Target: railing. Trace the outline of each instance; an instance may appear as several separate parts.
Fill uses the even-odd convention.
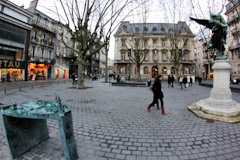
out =
[[[31,41],[37,43],[38,43],[39,39],[36,37],[32,36],[32,37]]]
[[[53,63],[51,64],[55,63],[55,59],[53,58],[45,57],[37,56],[29,55],[28,58],[29,56],[29,61],[32,62],[40,62],[48,64]]]
[[[41,39],[41,45],[45,45],[46,47],[47,43],[47,40],[43,39]]]

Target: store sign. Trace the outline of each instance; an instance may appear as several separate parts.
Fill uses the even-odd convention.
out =
[[[24,69],[24,62],[20,61],[5,60],[0,60],[0,68],[11,68]]]

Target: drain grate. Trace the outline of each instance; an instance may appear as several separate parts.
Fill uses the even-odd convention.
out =
[[[207,123],[214,123],[214,120],[206,120]]]

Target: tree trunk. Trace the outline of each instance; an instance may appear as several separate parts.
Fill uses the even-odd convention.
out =
[[[79,57],[77,58],[78,66],[78,79],[76,88],[79,89],[84,89],[85,88],[84,81],[84,71],[85,61]]]
[[[105,64],[105,83],[109,82],[108,81],[108,54],[106,52],[105,59],[106,57]]]
[[[141,80],[140,67],[140,65],[137,65],[138,78],[138,81],[142,81]]]

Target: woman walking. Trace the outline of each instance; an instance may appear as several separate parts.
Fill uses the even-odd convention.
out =
[[[153,106],[155,105],[153,104],[157,104],[157,109],[159,109],[159,105],[158,100],[159,98],[161,102],[161,110],[163,115],[167,115],[166,114],[164,110],[163,99],[164,96],[161,89],[161,80],[163,79],[162,75],[157,75],[156,79],[153,85],[152,90],[154,95],[153,102],[150,104],[149,104],[147,108],[148,112],[150,112],[150,108]]]

